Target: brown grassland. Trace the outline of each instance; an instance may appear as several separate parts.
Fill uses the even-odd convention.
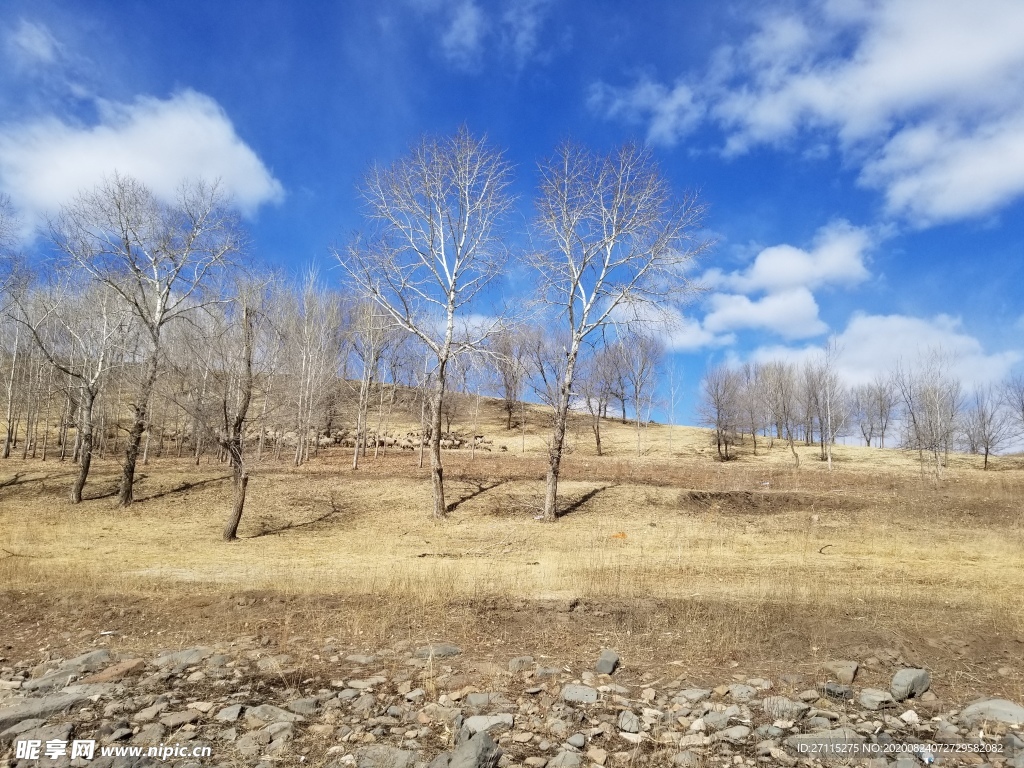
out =
[[[116,506],[117,461],[98,460],[81,506],[66,501],[74,469],[70,462],[0,461],[0,656],[24,658],[49,648],[75,650],[99,632],[111,632],[108,642],[140,651],[253,635],[314,654],[326,642],[368,651],[400,641],[448,640],[497,663],[525,653],[560,663],[590,665],[602,646],[616,647],[633,670],[718,684],[737,674],[817,673],[823,660],[878,657],[883,663],[898,658],[933,669],[938,692],[961,698],[980,693],[1024,700],[1024,460],[1000,456],[983,472],[979,458],[955,454],[940,483],[921,473],[915,453],[838,445],[832,472],[817,457],[817,447],[800,447],[802,466],[794,470],[787,446],[760,441],[757,457],[746,442],[733,462],[717,462],[706,430],[652,425],[644,432],[640,458],[632,425],[605,422],[605,457],[596,457],[587,423],[580,422],[562,478],[563,517],[554,525],[538,521],[545,468],[543,428],[530,428],[524,453],[519,431],[506,432],[496,403],[487,403],[480,431],[493,440],[491,451],[445,453],[451,516],[438,524],[429,519],[430,476],[414,453],[393,451],[352,471],[350,449],[332,448],[299,468],[269,460],[253,468],[239,542],[224,544],[219,534],[231,500],[230,470],[215,460],[158,459],[143,468],[135,505],[126,511]]]

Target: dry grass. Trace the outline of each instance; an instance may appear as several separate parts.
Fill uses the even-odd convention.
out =
[[[921,478],[915,456],[893,451],[839,447],[832,473],[804,446],[802,469],[794,470],[786,447],[716,463],[704,432],[677,427],[668,450],[668,427],[651,427],[643,436],[643,456],[636,457],[636,435],[628,425],[607,424],[604,433],[609,455],[598,458],[581,426],[560,490],[567,512],[557,524],[538,523],[545,465],[540,430],[524,455],[510,436],[508,452],[449,454],[446,471],[452,515],[442,524],[428,520],[429,478],[408,452],[349,469],[347,455],[330,452],[300,468],[268,463],[254,471],[240,543],[222,544],[218,535],[231,498],[224,466],[164,460],[145,468],[136,503],[128,512],[115,507],[116,463],[99,461],[82,506],[65,502],[73,467],[52,463],[8,461],[0,465],[0,577],[9,594],[37,595],[37,600],[129,598],[155,601],[236,601],[240,595],[280,595],[305,631],[364,640],[446,633],[584,654],[607,641],[647,658],[690,665],[814,665],[830,655],[887,648],[909,660],[945,668],[965,688],[997,685],[1020,700],[1022,668],[996,679],[995,669],[1024,642],[1024,528],[1019,500],[1024,497],[1024,471],[1005,459],[983,474],[972,457],[956,457],[940,485]],[[210,632],[243,630],[220,612],[200,624]],[[492,419],[495,448],[507,441]]]

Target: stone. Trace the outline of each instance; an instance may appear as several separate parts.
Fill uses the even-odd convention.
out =
[[[26,690],[44,690],[65,685],[71,677],[77,677],[81,674],[98,670],[111,660],[111,653],[105,649],[98,649],[65,661],[56,669],[38,678],[25,681],[21,687]]]
[[[679,692],[675,698],[677,700],[682,699],[690,703],[697,703],[710,697],[711,691],[707,689],[698,689],[687,689]]]
[[[827,662],[822,666],[825,670],[833,675],[839,683],[846,685],[851,684],[854,680],[859,667],[858,662],[844,660]]]
[[[0,731],[4,731],[17,724],[30,719],[46,719],[56,714],[70,711],[89,699],[85,695],[72,693],[62,693],[24,701],[14,706],[0,709]]]
[[[908,668],[900,670],[893,676],[889,690],[896,701],[903,701],[909,698],[920,696],[929,689],[931,680],[929,672],[923,669]]]
[[[459,745],[452,754],[449,764],[449,768],[497,768],[502,755],[502,751],[486,731],[480,731]]]
[[[757,691],[754,687],[744,684],[731,684],[728,689],[730,697],[735,701],[740,702],[746,702],[756,695]]]
[[[582,759],[581,755],[575,752],[567,751],[561,751],[553,758],[546,763],[547,768],[579,768],[582,764]]]
[[[598,699],[598,693],[596,689],[586,686],[574,684],[569,684],[564,686],[561,692],[561,697],[564,701],[576,703],[595,703]]]
[[[970,705],[963,709],[959,716],[960,722],[970,727],[985,721],[1003,723],[1009,725],[1015,725],[1024,724],[1024,707],[1005,699],[988,699]]]
[[[246,712],[246,717],[269,723],[274,722],[301,722],[305,720],[303,716],[269,704],[265,704],[254,707],[250,707]]]
[[[843,685],[831,682],[827,682],[823,687],[824,695],[828,698],[841,701],[852,700],[854,696],[854,690],[848,685]]]
[[[600,766],[604,766],[608,758],[608,754],[606,750],[596,747],[592,747],[586,752],[586,757],[594,764]]]
[[[160,718],[160,723],[171,729],[177,729],[184,725],[195,721],[199,719],[200,713],[194,710],[188,710],[181,712],[173,713]]]
[[[226,722],[235,722],[239,717],[244,706],[240,704],[235,704],[221,709],[215,716],[215,720]]]
[[[463,652],[459,647],[448,643],[438,643],[418,648],[415,652],[415,657],[420,659],[439,658],[446,658],[459,655]]]
[[[713,742],[718,741],[724,741],[733,744],[741,744],[745,742],[751,731],[749,727],[742,725],[738,725],[720,731],[716,733],[711,737]]]
[[[167,701],[158,701],[158,702],[137,712],[133,719],[138,722],[147,722],[156,719],[168,706]]]
[[[862,690],[858,700],[861,706],[869,710],[876,711],[885,708],[894,707],[896,703],[893,697],[889,692],[871,688],[867,688]]]
[[[416,753],[385,745],[373,745],[358,749],[355,753],[356,759],[356,768],[413,768],[416,761]]]
[[[8,743],[14,741],[18,735],[44,725],[46,719],[38,718],[31,718],[11,726],[0,733],[0,744]]]
[[[796,720],[803,716],[810,709],[809,705],[803,702],[794,701],[782,696],[768,696],[761,703],[762,710],[772,719]]]
[[[353,654],[346,656],[346,661],[363,666],[371,664],[375,662],[376,656],[368,655]]]
[[[108,667],[99,672],[88,676],[79,681],[82,684],[89,684],[115,682],[121,680],[126,677],[141,671],[145,668],[145,662],[141,659],[127,659]]]
[[[698,768],[704,764],[703,759],[697,754],[691,751],[687,750],[673,755],[670,762],[675,766],[682,768]]]
[[[638,717],[630,710],[623,710],[620,714],[617,723],[619,730],[629,733],[640,733],[640,722]]]
[[[522,656],[511,659],[508,663],[508,670],[513,673],[527,670],[534,665],[534,658],[531,656]]]
[[[154,746],[162,743],[166,732],[164,726],[158,723],[150,723],[142,728],[134,737],[130,742],[134,745],[141,746]]]
[[[611,675],[619,665],[620,657],[618,653],[612,649],[605,648],[601,652],[599,658],[595,666],[595,673],[602,674]]]
[[[169,667],[173,668],[195,666],[213,654],[213,649],[205,647],[195,647],[162,655],[153,661],[154,665],[161,669]]]
[[[285,704],[287,709],[297,714],[304,715],[314,715],[319,708],[319,701],[315,698],[304,698],[290,701]]]
[[[512,729],[514,718],[512,714],[496,714],[494,715],[476,715],[465,719],[464,724],[473,734],[484,731],[494,734],[503,732]]]

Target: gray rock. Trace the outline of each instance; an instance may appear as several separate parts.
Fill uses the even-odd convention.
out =
[[[511,659],[508,664],[508,668],[510,672],[518,672],[526,670],[533,666],[534,662],[534,658],[531,656],[522,656]]]
[[[832,674],[842,684],[848,685],[853,682],[859,667],[858,662],[842,660],[844,661],[836,661],[826,662],[823,666],[824,669]]]
[[[187,710],[180,712],[174,713],[160,718],[160,723],[171,729],[175,729],[199,719],[200,713],[194,710]]]
[[[443,752],[439,754],[429,763],[428,768],[450,768],[451,752]]]
[[[502,751],[486,731],[480,731],[457,747],[452,754],[449,764],[449,768],[497,768],[502,755]]]
[[[45,719],[59,713],[69,711],[89,699],[81,694],[69,694],[63,693],[35,699],[25,700],[21,703],[14,706],[0,709],[0,731],[4,731],[13,726],[25,720],[41,718]]]
[[[424,659],[431,658],[445,658],[460,655],[463,651],[458,647],[448,643],[438,643],[418,648],[415,652],[415,657]]]
[[[617,723],[619,730],[629,733],[640,733],[640,721],[636,714],[629,710],[623,710],[620,713]]]
[[[730,696],[734,701],[741,702],[747,702],[757,694],[757,690],[751,686],[737,683],[729,686],[729,692]]]
[[[742,725],[738,725],[718,732],[711,737],[713,741],[725,741],[732,744],[741,744],[745,742],[751,731],[749,727]]]
[[[364,655],[354,654],[346,657],[346,661],[363,666],[371,664],[376,660],[376,657],[371,655]]]
[[[809,705],[803,702],[794,701],[782,696],[768,696],[761,702],[761,706],[766,715],[774,720],[780,719],[789,720],[796,720],[803,716],[810,709]]]
[[[598,699],[598,693],[595,689],[588,686],[573,684],[569,684],[564,686],[561,692],[561,697],[564,701],[578,703],[595,703]]]
[[[195,647],[163,655],[154,660],[153,664],[159,668],[168,668],[195,666],[213,654],[213,649],[205,647]]]
[[[0,745],[15,741],[20,734],[27,732],[44,725],[46,719],[38,718],[32,718],[23,721],[8,728],[0,733]]]
[[[416,761],[416,752],[403,750],[387,745],[373,745],[358,749],[355,753],[357,768],[413,768]]]
[[[26,691],[45,690],[66,685],[71,678],[90,672],[97,671],[112,660],[110,652],[105,649],[99,649],[79,656],[64,662],[55,670],[39,678],[25,681],[21,687]]]
[[[582,759],[581,755],[575,752],[567,751],[561,751],[547,763],[546,768],[579,768],[582,764]]]
[[[618,653],[612,649],[606,649],[602,650],[598,660],[595,666],[595,672],[598,674],[604,674],[611,675],[619,665],[620,657]]]
[[[145,726],[136,734],[131,743],[138,746],[154,746],[162,743],[167,730],[160,723],[152,723]]]
[[[511,729],[513,725],[514,719],[513,714],[497,714],[495,715],[476,715],[465,719],[464,726],[468,728],[472,734],[484,731],[491,733],[499,733]]]
[[[235,704],[222,709],[215,715],[215,719],[219,721],[229,722],[233,722],[237,720],[241,713],[243,705],[239,704]]]
[[[853,688],[848,685],[843,685],[831,682],[828,682],[823,686],[822,691],[826,697],[836,700],[851,700],[854,694]]]
[[[571,746],[577,749],[582,749],[586,744],[586,737],[581,733],[577,733],[567,738],[567,743]]]
[[[858,700],[861,706],[869,710],[876,711],[880,709],[894,707],[896,703],[893,697],[889,692],[871,688],[867,688],[862,690]]]
[[[1024,707],[1005,699],[988,699],[969,705],[960,714],[960,722],[970,727],[985,721],[993,721],[1010,725],[1019,724],[1024,724]]]
[[[917,669],[909,668],[899,670],[892,679],[890,687],[891,694],[896,701],[903,701],[909,698],[919,696],[928,690],[930,686],[930,674],[925,669]]]
[[[274,722],[301,722],[305,720],[303,716],[269,704],[264,704],[258,706],[249,708],[246,712],[246,717],[257,719],[267,723]]]
[[[681,691],[676,695],[675,700],[682,700],[691,704],[699,702],[710,697],[711,691],[707,689],[698,689],[694,688]]]
[[[297,714],[304,715],[314,715],[319,708],[319,701],[315,698],[304,698],[291,701],[285,704],[287,709]]]
[[[691,751],[688,750],[675,754],[671,759],[672,764],[681,768],[698,768],[704,764],[703,758]]]

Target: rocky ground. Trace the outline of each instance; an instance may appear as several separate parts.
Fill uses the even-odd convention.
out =
[[[365,768],[486,768],[520,766],[563,768],[576,766],[861,765],[905,767],[924,764],[1024,767],[1024,706],[1004,699],[984,699],[957,705],[934,696],[926,669],[896,669],[888,690],[860,686],[856,661],[829,662],[816,682],[785,673],[772,680],[737,675],[714,688],[697,686],[676,671],[661,676],[631,671],[613,650],[605,650],[586,671],[523,655],[504,664],[477,660],[448,642],[419,647],[404,642],[363,656],[329,644],[299,661],[255,635],[218,646],[173,649],[144,657],[96,646],[73,658],[0,659],[0,766],[186,767],[299,765]],[[92,758],[71,756],[73,741],[96,741]],[[145,755],[151,745],[180,745],[178,751],[163,758]],[[39,759],[24,757],[25,744],[39,744]],[[210,755],[193,757],[192,749],[206,746]]]

